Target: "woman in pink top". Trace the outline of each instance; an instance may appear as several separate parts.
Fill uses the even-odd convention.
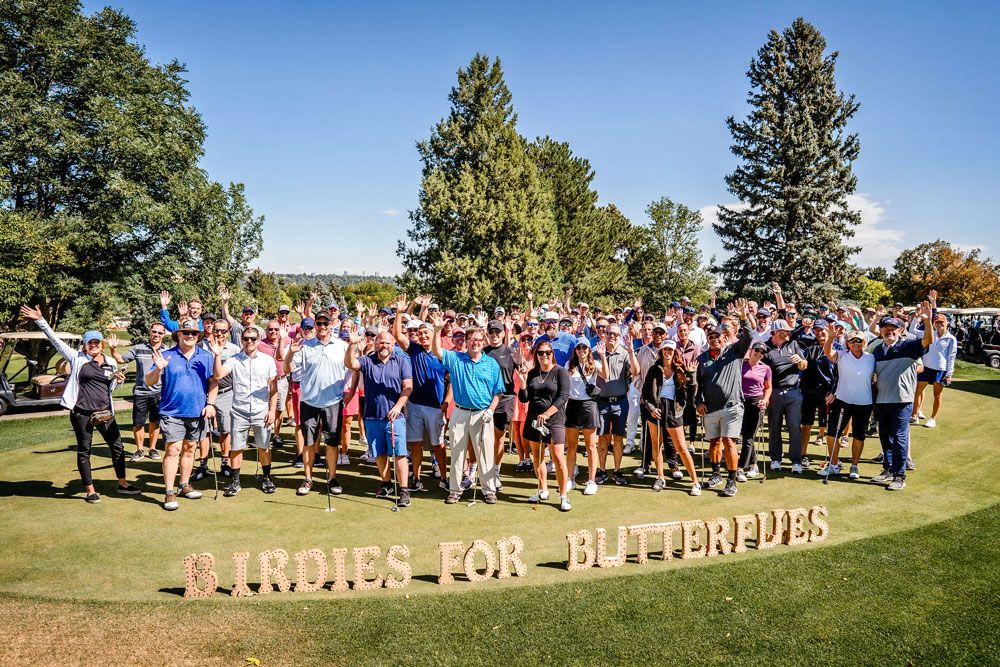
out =
[[[755,438],[761,426],[763,413],[767,408],[771,393],[771,367],[761,361],[769,348],[762,342],[757,342],[752,344],[747,357],[743,362],[742,373],[742,382],[744,406],[741,434],[742,443],[737,474],[737,481],[745,481],[759,476]]]

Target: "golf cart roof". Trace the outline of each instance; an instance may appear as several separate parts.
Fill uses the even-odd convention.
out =
[[[12,332],[0,333],[0,339],[7,340],[42,340],[47,339],[44,333],[39,331],[32,331],[30,332]],[[82,337],[81,335],[65,332],[55,332],[56,337],[63,340],[74,341],[80,340]]]

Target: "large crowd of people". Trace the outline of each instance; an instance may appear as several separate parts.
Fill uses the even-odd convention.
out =
[[[124,365],[135,362],[132,415],[135,450],[129,462],[159,458],[158,439],[163,436],[164,510],[177,510],[178,500],[202,497],[195,484],[222,475],[226,498],[242,491],[244,454],[252,444],[262,493],[276,493],[272,470],[283,426],[294,428],[295,445],[285,456],[302,475],[296,494],[343,494],[337,468],[375,464],[374,494],[406,508],[413,494],[439,487],[448,505],[481,491],[484,504],[498,503],[505,475],[532,475],[538,484],[530,502],[548,501],[552,475],[560,510],[571,511],[574,490],[591,497],[606,483],[662,490],[683,483],[693,497],[714,488],[724,497],[736,496],[740,483],[788,468],[796,476],[813,470],[827,480],[842,473],[840,448],[850,447],[848,480],[862,480],[859,467],[866,439],[878,433],[882,471],[867,480],[898,492],[915,466],[909,437],[912,424],[936,427],[944,388],[951,382],[958,347],[945,315],[937,311],[935,292],[910,312],[898,303],[890,310],[787,302],[775,283],[773,302],[736,299],[722,308],[714,302],[695,307],[683,296],[663,312],[645,312],[640,301],[607,312],[568,300],[498,306],[490,314],[478,305],[467,313],[442,308],[427,295],[410,300],[404,295],[382,309],[357,303],[352,315],[335,303],[318,304],[316,295],[294,309],[281,306],[273,318],[259,323],[253,304],[231,316],[229,290],[221,289],[222,316],[204,312],[200,300],[178,303],[174,320],[169,293],[161,293],[161,319],[149,324],[148,339],[119,352],[117,338],[88,330],[78,351],[56,337],[37,307],[22,306],[22,315],[36,324],[71,365],[63,400],[76,436],[78,466],[87,502],[98,503],[90,462],[94,429],[109,444],[119,494],[141,493],[127,478],[126,454],[113,409],[113,391],[125,381]],[[366,451],[352,460],[350,452],[354,423]],[[923,415],[923,395],[928,384],[934,389],[931,417]],[[811,443],[822,447],[815,463],[807,455]],[[517,462],[502,469],[507,454],[516,454]],[[221,466],[210,466],[218,450]]]

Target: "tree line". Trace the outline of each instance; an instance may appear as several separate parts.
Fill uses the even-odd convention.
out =
[[[859,138],[847,129],[859,103],[836,87],[836,52],[828,53],[824,37],[804,19],[771,33],[749,65],[749,113],[744,120],[727,119],[738,164],[724,182],[741,206],[722,207],[715,228],[728,254],[723,261],[702,257],[697,236],[704,224],[698,211],[666,195],[650,199],[644,220],[630,221],[614,203],[600,201],[592,163],[556,137],[523,138],[500,60],[479,53],[458,73],[447,113],[416,146],[422,165],[417,207],[410,213],[411,227],[396,249],[405,270],[399,277],[279,275],[249,268],[261,252],[263,217],[255,214],[240,183],[218,184],[199,166],[207,128],[191,102],[182,63],[152,64],[135,40],[135,24],[124,13],[107,8],[87,16],[77,0],[18,0],[0,3],[0,327],[13,327],[20,303],[39,303],[50,320],[72,330],[106,325],[114,315],[129,314],[137,334],[157,314],[159,290],[167,288],[177,300],[200,296],[209,310],[218,309],[218,285],[228,285],[236,302],[257,304],[266,313],[317,294],[322,301],[388,303],[397,289],[429,293],[458,308],[526,300],[527,295],[571,297],[602,307],[642,298],[648,309],[661,309],[680,294],[704,300],[712,290],[761,297],[773,279],[797,300],[846,298],[868,306],[896,299],[913,303],[933,284],[943,304],[1000,305],[998,267],[978,250],[962,250],[940,240],[903,251],[892,270],[862,270],[850,261],[857,248],[848,245],[859,217],[846,204],[857,185],[851,166],[860,154]]]

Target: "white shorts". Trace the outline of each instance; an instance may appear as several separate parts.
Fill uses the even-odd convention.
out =
[[[737,439],[741,437],[741,433],[743,414],[743,404],[737,404],[706,414],[704,418],[705,439],[710,440],[722,437],[726,438]]]
[[[270,449],[271,427],[264,427],[264,415],[248,417],[233,410],[231,414],[230,430],[231,436],[231,451],[244,451],[248,446],[249,433],[253,433],[255,448],[260,449]]]

